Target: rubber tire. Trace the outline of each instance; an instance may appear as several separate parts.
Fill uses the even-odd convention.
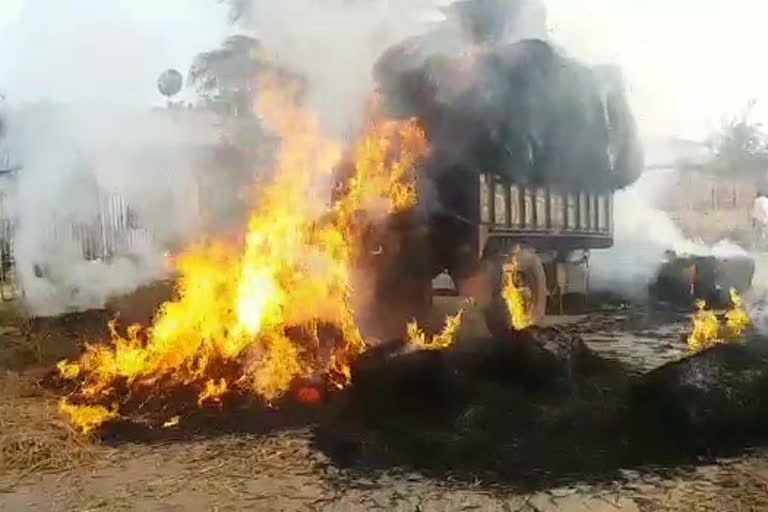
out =
[[[530,287],[534,298],[531,310],[533,325],[538,324],[545,317],[547,296],[546,276],[542,262],[534,251],[524,249],[517,252],[517,270]],[[503,276],[502,271],[504,262],[511,256],[505,254],[496,257],[490,267],[495,284],[493,294],[489,302],[484,309],[484,314],[487,328],[493,336],[504,336],[513,330],[511,318],[505,302],[501,294],[503,283]]]

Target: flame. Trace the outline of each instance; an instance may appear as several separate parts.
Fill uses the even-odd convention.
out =
[[[222,378],[217,381],[210,379],[207,381],[203,390],[198,397],[198,405],[201,406],[205,403],[208,402],[219,404],[221,403],[221,398],[228,390],[228,385],[225,379]]]
[[[455,315],[446,317],[444,328],[440,333],[428,340],[424,331],[420,328],[415,320],[411,320],[407,325],[407,335],[409,343],[420,349],[429,350],[439,350],[447,348],[453,344],[456,338],[458,331],[461,326],[464,310],[462,309]]]
[[[177,415],[172,417],[166,421],[162,424],[162,428],[166,428],[167,429],[175,427],[179,425],[180,423],[180,416]]]
[[[296,105],[296,90],[267,77],[262,80],[255,109],[264,126],[281,137],[273,180],[260,191],[256,208],[252,212],[242,245],[218,241],[196,244],[175,257],[174,264],[178,272],[177,299],[161,305],[150,327],[131,326],[123,337],[111,322],[111,344],[88,345],[78,361],[62,361],[58,366],[61,378],[77,382],[77,391],[60,407],[72,423],[86,432],[117,416],[131,396],[157,395],[180,385],[198,390],[198,405],[218,402],[228,392],[253,394],[269,402],[281,397],[296,379],[320,374],[340,388],[350,382],[350,363],[367,348],[350,307],[350,271],[363,243],[355,219],[358,211],[381,211],[384,215],[411,207],[417,201],[414,168],[428,150],[424,133],[415,120],[372,123],[354,150],[355,173],[346,184],[346,192],[332,204],[329,216],[317,199],[317,183],[327,180],[341,156],[341,144],[322,135],[316,117]],[[112,410],[103,405],[118,403]]]
[[[706,304],[704,300],[698,300],[696,304],[697,309],[693,318],[693,329],[687,340],[690,352],[698,352],[717,343],[719,334],[719,322],[714,312],[706,309]]]
[[[78,427],[83,434],[89,434],[105,422],[118,417],[116,407],[111,410],[106,407],[98,405],[93,406],[83,405],[73,405],[63,397],[59,402],[59,411],[64,414],[70,423]]]
[[[504,279],[502,291],[502,296],[506,304],[511,319],[512,325],[515,330],[521,330],[531,326],[533,322],[532,314],[528,305],[527,295],[531,292],[525,288],[520,286],[516,281],[517,258],[513,255],[508,263],[504,273]]]
[[[743,306],[743,302],[741,298],[734,289],[730,289],[730,296],[732,304],[732,308],[728,310],[725,315],[726,322],[724,328],[724,337],[731,340],[740,338],[746,328],[750,326],[751,320]]]
[[[731,288],[730,295],[732,306],[725,314],[725,321],[722,325],[713,311],[706,309],[706,302],[700,299],[696,304],[697,310],[693,318],[693,329],[687,340],[689,351],[693,354],[721,343],[736,342],[740,340],[745,329],[749,326],[751,321],[748,314],[744,308],[742,299],[735,290]]]

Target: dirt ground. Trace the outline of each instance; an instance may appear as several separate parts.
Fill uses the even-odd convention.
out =
[[[320,510],[337,511],[376,510],[428,511],[479,510],[524,511],[679,511],[768,510],[768,451],[753,449],[733,458],[675,467],[626,467],[613,476],[596,479],[576,476],[532,489],[517,483],[453,477],[451,470],[440,476],[425,476],[413,469],[346,467],[319,449],[310,426],[257,435],[229,433],[171,442],[140,443],[136,442],[106,443],[79,439],[55,414],[55,399],[34,383],[58,359],[76,354],[83,341],[104,335],[104,325],[112,311],[76,315],[45,321],[28,321],[7,305],[0,314],[0,450],[0,511],[141,511]],[[688,318],[637,308],[618,308],[579,316],[549,319],[580,335],[599,353],[624,362],[639,373],[681,356],[685,347],[682,337],[689,327]],[[480,319],[471,314],[463,329],[479,329]],[[448,311],[455,305],[439,303],[439,314]],[[31,459],[18,463],[18,452],[29,453]],[[146,304],[140,295],[131,300]],[[144,310],[134,319],[151,314]]]

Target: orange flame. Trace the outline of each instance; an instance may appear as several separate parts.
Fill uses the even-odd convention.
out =
[[[63,361],[58,366],[61,378],[77,382],[78,390],[60,406],[72,423],[88,432],[119,414],[119,409],[106,409],[102,404],[125,403],[131,394],[185,385],[199,390],[198,405],[219,401],[224,394],[233,391],[251,393],[270,401],[281,397],[297,378],[323,374],[340,388],[349,382],[351,361],[367,348],[350,308],[350,271],[356,254],[361,250],[358,229],[353,221],[358,210],[381,211],[382,215],[408,208],[417,202],[413,168],[428,150],[424,133],[414,120],[373,124],[355,150],[355,173],[347,184],[347,192],[332,205],[330,221],[318,222],[325,210],[317,199],[317,183],[329,175],[342,156],[339,142],[322,136],[316,117],[296,105],[295,90],[268,78],[262,81],[255,109],[267,129],[281,136],[273,182],[260,192],[258,205],[252,212],[242,248],[218,241],[191,247],[176,258],[178,298],[161,306],[150,328],[131,327],[123,338],[111,324],[111,345],[89,345],[78,361]]]
[[[425,332],[420,328],[415,320],[410,321],[407,326],[407,334],[409,343],[420,349],[427,350],[439,350],[447,348],[454,343],[461,325],[464,312],[462,308],[457,314],[446,318],[444,327],[442,331],[428,340]]]
[[[533,323],[533,318],[528,304],[530,291],[520,285],[517,281],[517,260],[514,254],[510,259],[504,272],[504,278],[502,292],[502,296],[506,304],[511,319],[512,327],[516,330],[521,330],[531,326]]]
[[[742,299],[735,290],[731,288],[730,295],[732,306],[725,314],[725,321],[722,325],[713,311],[706,309],[706,303],[702,300],[697,301],[697,310],[693,318],[693,329],[687,340],[690,353],[696,353],[721,343],[738,342],[741,338],[744,331],[751,323],[750,317],[744,308]]]

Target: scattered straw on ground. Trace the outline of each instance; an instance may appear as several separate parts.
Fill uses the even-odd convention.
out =
[[[21,478],[34,472],[49,471],[62,471],[74,468],[93,455],[95,447],[89,440],[81,436],[61,418],[57,411],[55,401],[41,395],[29,381],[13,376],[0,379],[0,490]],[[5,482],[7,478],[11,483]]]

